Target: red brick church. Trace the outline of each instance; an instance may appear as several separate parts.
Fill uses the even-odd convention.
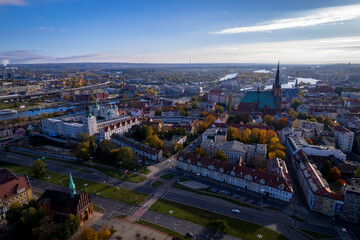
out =
[[[81,221],[81,225],[93,215],[93,205],[90,197],[86,192],[76,193],[76,189],[70,172],[70,177],[69,192],[64,192],[53,190],[46,189],[44,193],[41,195],[37,201],[38,205],[43,207],[46,213],[50,215],[55,222],[63,222],[72,214],[79,217]]]
[[[259,91],[261,90],[247,92],[243,99],[241,101],[239,105],[237,110],[241,112],[252,113],[256,113],[269,114],[273,115],[281,111],[281,88],[279,72],[279,64],[278,64],[275,82],[271,91]]]

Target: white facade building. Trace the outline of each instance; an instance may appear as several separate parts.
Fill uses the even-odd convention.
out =
[[[343,151],[345,153],[350,153],[352,150],[355,134],[353,132],[346,128],[342,126],[333,126],[333,130],[334,136],[336,143],[337,147]]]

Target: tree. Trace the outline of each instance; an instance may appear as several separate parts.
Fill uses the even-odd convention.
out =
[[[98,233],[98,239],[101,240],[107,240],[111,235],[111,233],[109,229],[107,228],[104,229],[99,232]]]
[[[278,159],[279,158],[283,160],[285,159],[285,152],[281,150],[277,149],[275,151],[275,155]]]
[[[285,118],[281,118],[279,119],[278,119],[275,125],[276,130],[281,130],[286,127],[288,126],[288,120]]]
[[[219,150],[215,153],[214,158],[215,158],[222,161],[227,161],[228,159],[229,158],[225,155],[224,151],[220,150]]]
[[[341,174],[338,168],[336,167],[332,167],[331,169],[330,167],[329,174],[329,180],[331,180],[333,182],[337,182],[337,180],[341,178]]]
[[[198,131],[201,133],[205,132],[208,127],[208,125],[204,122],[199,122],[198,125]]]
[[[321,169],[321,173],[326,177],[328,176],[331,168],[332,167],[332,163],[328,160],[327,160],[323,167]]]
[[[32,166],[32,170],[35,175],[35,177],[39,178],[45,175],[46,173],[46,169],[45,171],[46,165],[43,160],[39,159],[36,159],[38,160],[35,160]]]
[[[359,179],[360,175],[360,165],[354,172],[355,177],[358,177]]]
[[[16,202],[16,203],[11,204],[7,212],[6,213],[6,218],[8,225],[14,225],[16,226],[20,224],[21,222],[20,220],[21,216],[21,212],[23,209],[20,204]]]
[[[181,143],[176,143],[174,147],[175,152],[177,152],[183,149],[183,144]]]
[[[208,125],[208,126],[212,124],[216,121],[216,117],[210,114],[205,117],[205,121]]]
[[[146,140],[146,141],[149,145],[150,146],[158,149],[162,149],[163,145],[163,142],[159,139],[157,135],[151,135],[153,136],[149,136]]]
[[[211,229],[215,230],[219,232],[227,232],[227,231],[229,227],[226,221],[222,219],[215,219],[217,220],[212,220],[207,223],[207,227]]]
[[[311,139],[306,139],[306,142],[311,145],[313,145],[313,143]]]
[[[196,155],[205,156],[206,156],[206,153],[202,147],[198,147],[197,149],[196,147],[195,153]]]
[[[266,125],[271,126],[273,126],[274,122],[274,118],[270,115],[266,114],[268,115],[265,115],[263,121]]]
[[[91,228],[88,227],[84,228],[80,235],[79,240],[98,240],[98,233],[94,230]]]
[[[81,148],[76,154],[76,158],[81,159],[85,161],[88,161],[90,159],[90,155],[88,150],[84,148]]]
[[[259,141],[260,136],[260,132],[258,128],[253,128],[251,131],[251,140],[250,138],[251,143],[258,143]]]
[[[276,157],[275,152],[273,151],[269,151],[268,154],[268,158],[271,159],[275,157]]]
[[[298,106],[302,105],[302,102],[298,100],[293,100],[291,103],[291,108],[292,108],[296,111]]]
[[[192,101],[191,103],[192,109],[198,109],[199,107],[199,103],[196,101]]]
[[[215,111],[217,115],[219,115],[223,113],[224,112],[224,108],[222,106],[216,105],[215,107]]]

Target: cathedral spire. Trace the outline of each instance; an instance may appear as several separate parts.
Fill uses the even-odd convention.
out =
[[[278,61],[278,65],[277,69],[275,82],[274,87],[279,88],[281,87],[280,83],[279,68],[279,63]]]
[[[72,178],[71,172],[69,173],[70,181],[69,186],[71,199],[72,197],[73,199],[76,194],[76,190],[75,185]]]

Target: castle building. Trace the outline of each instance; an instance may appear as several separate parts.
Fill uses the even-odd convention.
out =
[[[55,222],[63,222],[72,214],[79,217],[81,225],[93,215],[93,204],[91,198],[86,192],[76,193],[76,188],[70,172],[69,178],[70,178],[69,188],[69,192],[64,192],[53,190],[46,189],[44,193],[41,195],[37,201],[38,205],[43,207],[46,213],[50,215]]]
[[[247,92],[243,99],[240,102],[239,106],[238,111],[242,112],[253,113],[271,114],[273,115],[281,111],[281,88],[279,70],[279,64],[278,64],[275,82],[271,91],[259,91],[261,90]]]

